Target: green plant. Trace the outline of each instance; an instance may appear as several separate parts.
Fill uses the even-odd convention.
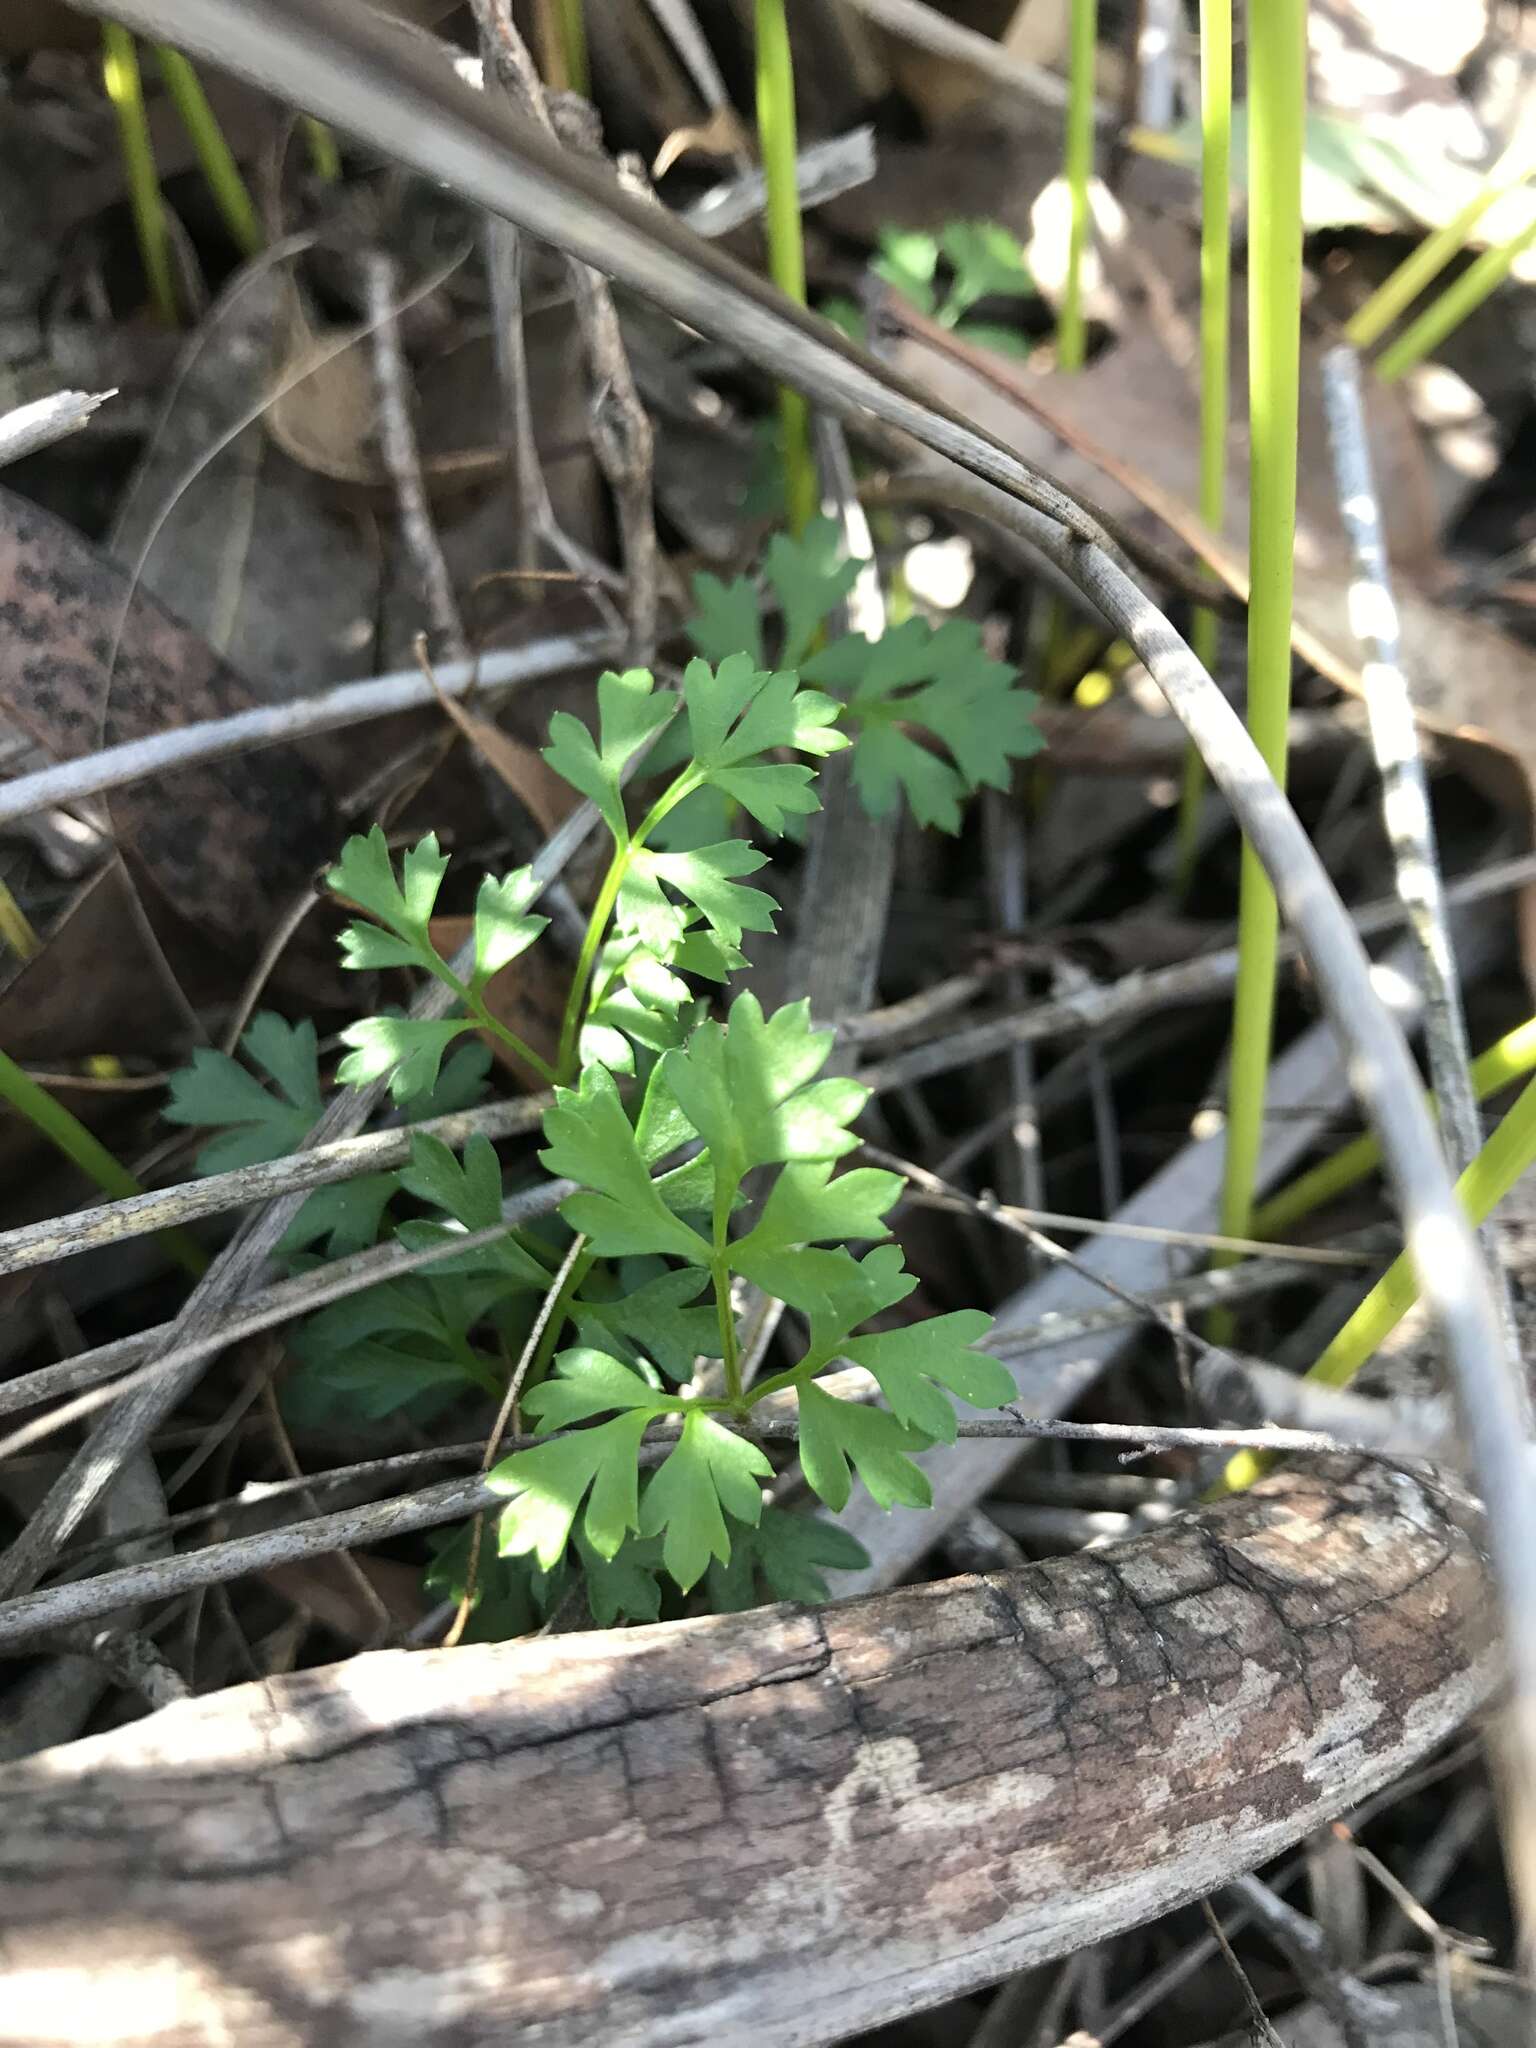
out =
[[[793,60],[783,0],[756,0],[755,22],[757,123],[767,189],[766,221],[770,272],[775,284],[800,306],[807,304],[803,238],[799,200]],[[817,489],[810,448],[808,407],[802,393],[783,383],[778,393],[788,517],[792,533],[799,534],[816,513]]]
[[[904,795],[919,823],[958,831],[963,798],[982,786],[1008,788],[1010,760],[1029,757],[1044,744],[1034,720],[1039,698],[1017,686],[1017,670],[987,655],[974,622],[956,618],[936,626],[912,616],[873,641],[848,633],[822,645],[822,630],[863,566],[843,556],[835,523],[817,519],[798,541],[776,535],[765,553],[761,579],[778,603],[781,625],[775,660],[838,694],[852,752],[852,778],[868,813],[881,817]],[[756,584],[743,577],[726,584],[705,572],[694,580],[695,613],[685,627],[693,644],[705,658],[719,659],[726,648],[745,648],[755,665],[768,660]],[[942,755],[913,735],[920,733],[942,746]]]
[[[333,131],[326,124],[306,115],[301,120],[312,170],[318,179],[325,183],[335,183],[341,176],[340,152]]]
[[[1424,310],[1375,360],[1375,370],[1384,383],[1394,382],[1429,355],[1505,280],[1518,257],[1536,241],[1536,217],[1526,227],[1503,244],[1487,249]]]
[[[990,1324],[978,1310],[891,1324],[917,1284],[885,1229],[900,1176],[868,1167],[839,1171],[868,1090],[822,1073],[833,1042],[800,1001],[766,1015],[749,992],[715,1020],[689,980],[721,981],[742,962],[742,933],[773,929],[773,897],[742,884],[768,857],[740,836],[660,850],[657,836],[686,802],[709,794],[770,837],[818,806],[811,761],[848,745],[843,716],[876,751],[868,779],[888,799],[903,785],[933,801],[924,775],[879,765],[889,701],[914,672],[942,671],[928,715],[956,752],[952,795],[980,778],[979,742],[946,695],[995,727],[1012,672],[910,646],[890,676],[844,706],[761,660],[755,593],[714,588],[714,617],[734,617],[750,647],[686,667],[679,703],[640,670],[600,678],[595,733],[565,712],[552,719],[546,761],[596,806],[611,846],[569,992],[541,1164],[577,1184],[555,1223],[452,1252],[453,1238],[495,1230],[502,1215],[502,1168],[485,1138],[472,1138],[460,1161],[431,1134],[417,1133],[408,1168],[311,1194],[283,1249],[291,1263],[355,1248],[388,1229],[411,1250],[444,1249],[437,1263],[323,1308],[296,1332],[300,1412],[427,1416],[457,1400],[499,1401],[517,1373],[518,1411],[541,1440],[513,1451],[490,1475],[509,1502],[499,1519],[499,1559],[479,1570],[466,1532],[442,1539],[428,1583],[476,1606],[474,1633],[533,1624],[579,1582],[597,1621],[655,1616],[668,1584],[726,1607],[746,1603],[759,1585],[790,1598],[820,1595],[823,1569],[858,1563],[858,1548],[841,1531],[763,1506],[770,1462],[752,1430],[762,1403],[794,1391],[804,1476],[834,1512],[846,1503],[855,1472],[882,1505],[926,1505],[930,1487],[914,1455],[956,1435],[955,1400],[990,1406],[1013,1398],[1011,1376],[974,1346]],[[419,970],[449,986],[459,1011],[439,1023],[375,1014],[348,1029],[338,1079],[358,1085],[385,1076],[412,1119],[465,1103],[483,1084],[487,1056],[479,1043],[444,1055],[461,1032],[504,1033],[482,1000],[488,976],[540,937],[530,870],[481,881],[475,900],[473,973],[463,980],[432,946],[428,927],[448,865],[431,836],[406,853],[398,874],[380,832],[349,840],[329,884],[362,913],[341,935],[344,964],[361,971]],[[198,1161],[212,1171],[291,1150],[323,1106],[314,1027],[260,1016],[243,1041],[247,1063],[204,1051],[174,1083],[170,1115],[223,1128]],[[790,648],[808,646],[848,577],[816,529],[770,554]],[[745,1285],[789,1306],[790,1362],[754,1384],[742,1356],[735,1295]],[[821,1382],[842,1361],[865,1368],[889,1405],[870,1407]],[[633,771],[654,791],[632,819],[624,783]],[[531,1342],[536,1311],[554,1294],[541,1342]],[[642,1439],[670,1431],[658,1466]],[[562,1259],[561,1229],[578,1235],[579,1255]],[[681,761],[659,765],[679,734]]]
[[[0,1099],[91,1179],[109,1198],[124,1199],[145,1193],[141,1184],[69,1110],[45,1089],[7,1054],[0,1050]],[[208,1263],[196,1241],[179,1229],[159,1233],[162,1245],[184,1270],[196,1278]]]
[[[882,230],[872,270],[924,314],[975,345],[1020,358],[1029,355],[1028,339],[1013,328],[968,317],[977,305],[993,299],[1032,299],[1038,291],[1018,240],[1007,228],[996,222],[956,220],[936,232],[890,228]],[[862,316],[849,300],[834,301],[823,309],[849,332],[862,339]]]
[[[247,259],[259,253],[266,243],[257,209],[194,69],[184,54],[162,43],[155,46],[156,59],[168,91],[195,149],[205,181],[234,243]]]
[[[1407,1249],[1395,1259],[1304,1376],[1334,1389],[1347,1386],[1419,1298],[1420,1285],[1413,1252]],[[1529,1083],[1457,1182],[1457,1192],[1470,1223],[1481,1224],[1536,1161],[1536,1082]],[[1260,1454],[1239,1453],[1225,1467],[1221,1489],[1236,1492],[1251,1483],[1265,1468]]]
[[[1276,1238],[1289,1231],[1295,1224],[1370,1175],[1381,1163],[1380,1141],[1372,1134],[1363,1134],[1288,1183],[1254,1210],[1251,1224],[1257,1238]],[[1502,1036],[1471,1064],[1471,1078],[1478,1101],[1484,1100],[1536,1066],[1536,1023],[1533,1019]]]
[[[1307,46],[1305,0],[1271,0],[1250,18],[1249,211],[1251,487],[1248,727],[1266,762],[1283,786],[1290,691],[1302,249],[1301,196]],[[1221,1231],[1230,1236],[1249,1236],[1272,1035],[1278,924],[1275,894],[1253,847],[1244,841],[1239,900],[1239,965],[1234,1010]]]
[[[337,1071],[340,1081],[359,1086],[386,1075],[397,1101],[419,1095],[433,1088],[444,1053],[458,1036],[478,1028],[490,1032],[548,1083],[555,1073],[542,1057],[489,1010],[483,992],[493,976],[529,947],[547,926],[547,918],[526,914],[538,888],[530,870],[522,869],[500,881],[485,877],[474,905],[474,966],[467,982],[459,977],[433,944],[429,927],[448,862],[432,833],[409,851],[397,879],[385,835],[376,825],[367,836],[349,839],[337,867],[327,876],[328,887],[366,912],[374,922],[349,926],[343,937],[344,965],[359,970],[418,968],[443,983],[464,1008],[461,1017],[433,1020],[383,1015],[361,1020],[342,1035],[352,1050]]]
[[[137,46],[130,32],[116,23],[102,23],[103,83],[115,112],[138,245],[152,304],[160,320],[174,325],[178,317],[178,299],[172,265],[168,217],[159,183],[145,104]],[[156,59],[168,93],[191,140],[210,193],[237,248],[245,258],[259,253],[265,243],[258,212],[193,66],[183,54],[166,44],[155,44]]]
[[[1070,209],[1068,256],[1057,334],[1057,355],[1061,367],[1072,372],[1082,368],[1086,358],[1086,329],[1082,300],[1082,274],[1090,224],[1089,186],[1093,165],[1094,137],[1094,94],[1098,0],[1072,0],[1068,103],[1064,170]]]
[[[273,1013],[257,1014],[241,1041],[244,1062],[206,1047],[197,1049],[189,1066],[170,1077],[170,1098],[162,1113],[170,1123],[218,1130],[196,1155],[195,1170],[201,1174],[220,1173],[282,1157],[298,1149],[325,1109],[315,1028],[307,1019],[292,1025]],[[376,1241],[387,1204],[400,1188],[399,1175],[383,1173],[360,1176],[311,1192],[281,1244],[280,1255],[302,1252],[323,1239],[332,1258],[358,1251]],[[471,1107],[483,1093],[491,1057],[482,1043],[459,1047],[424,1090],[402,1096],[401,1108],[412,1121]]]
[[[116,115],[136,235],[152,306],[163,323],[174,325],[179,315],[171,261],[170,237],[144,104],[142,78],[136,45],[130,32],[116,23],[102,23],[103,83]]]
[[[1520,191],[1532,173],[1532,156],[1529,135],[1519,130],[1493,169],[1450,219],[1435,228],[1368,297],[1345,324],[1345,340],[1358,351],[1371,347],[1459,253],[1480,221],[1499,202]]]
[[[556,10],[555,38],[563,77],[558,81],[562,87],[585,96],[590,94],[590,76],[584,0],[555,0]]]
[[[1232,105],[1232,0],[1200,0],[1201,105],[1201,232],[1200,405],[1201,411],[1200,516],[1211,532],[1219,534],[1224,524],[1230,363],[1230,194]],[[1179,890],[1184,896],[1192,883],[1199,845],[1199,818],[1207,779],[1200,751],[1191,744],[1186,750],[1177,830]],[[1219,624],[1215,610],[1202,606],[1194,615],[1190,645],[1203,667],[1214,673],[1219,642]]]

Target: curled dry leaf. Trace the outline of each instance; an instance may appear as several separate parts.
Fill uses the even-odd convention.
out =
[[[541,753],[503,730],[492,719],[444,694],[432,677],[440,707],[505,786],[519,801],[547,838],[571,811],[575,802],[570,786],[547,766]]]
[[[63,761],[193,721],[241,712],[261,701],[243,677],[153,600],[131,592],[127,576],[72,528],[15,494],[0,490],[0,618],[10,650],[0,709],[55,758]],[[133,869],[151,885],[153,898],[240,955],[258,946],[275,912],[334,850],[341,832],[325,786],[297,749],[283,746],[128,786],[109,801],[112,828]]]
[[[274,396],[264,415],[266,430],[278,447],[302,467],[334,482],[381,488],[390,481],[375,441],[376,388],[365,337],[360,329],[315,328],[298,284],[286,278],[282,293]]]
[[[279,448],[302,467],[333,482],[371,489],[389,488],[393,482],[379,449],[377,426],[377,387],[369,336],[365,327],[317,326],[311,318],[301,286],[290,277],[284,279],[274,397],[264,416],[268,433]],[[464,488],[503,472],[508,456],[499,446],[484,445],[422,451],[423,475],[434,493]]]

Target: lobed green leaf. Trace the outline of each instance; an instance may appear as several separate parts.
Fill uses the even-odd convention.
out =
[[[663,1536],[664,1567],[685,1593],[697,1583],[712,1560],[728,1561],[732,1545],[727,1515],[739,1522],[756,1523],[762,1509],[761,1482],[772,1477],[772,1466],[760,1448],[719,1425],[697,1409],[688,1413],[680,1440],[647,1485],[640,1509],[640,1533]]]

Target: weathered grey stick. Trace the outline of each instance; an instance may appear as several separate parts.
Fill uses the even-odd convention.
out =
[[[1477,1709],[1495,1674],[1481,1643],[1483,1588],[1474,1548],[1430,1495],[1402,1476],[1337,1468],[1258,1490],[1146,1539],[1023,1571],[919,1587],[813,1612],[781,1607],[631,1631],[419,1654],[391,1652],[194,1701],[0,1772],[0,1938],[7,2048],[55,2048],[66,1994],[70,2029],[127,2048],[179,2048],[237,2038],[244,2048],[476,2048],[517,2038],[547,2048],[816,2047],[1112,1935],[1231,1880],[1402,1771]]]
[[[24,1591],[38,1584],[59,1546],[79,1527],[126,1458],[145,1443],[163,1418],[200,1377],[209,1356],[201,1341],[217,1329],[282,1239],[304,1197],[289,1192],[246,1220],[194,1288],[171,1331],[169,1347],[181,1350],[182,1364],[146,1378],[135,1392],[113,1406],[59,1476],[17,1539],[0,1557],[0,1595]],[[310,1134],[311,1145],[320,1145],[356,1134],[385,1097],[386,1085],[381,1079],[334,1097]],[[554,832],[530,865],[545,887],[560,872],[595,821],[595,807],[583,803]],[[453,1004],[453,994],[445,983],[434,981],[421,991],[411,1011],[415,1017],[441,1018]],[[474,942],[470,939],[451,963],[456,975],[472,972]]]
[[[802,212],[867,183],[876,173],[876,157],[873,127],[861,126],[841,135],[809,145],[796,156],[797,188]],[[753,170],[708,191],[684,210],[680,216],[695,232],[707,237],[723,236],[761,212],[766,204],[766,176],[761,170]]]
[[[430,705],[434,700],[434,686],[418,667],[335,687],[306,698],[176,727],[0,783],[0,827],[47,808],[73,803],[194,762],[219,759]],[[491,651],[472,663],[447,663],[436,669],[436,685],[445,695],[459,697],[477,688],[485,699],[518,685],[615,659],[623,651],[619,636],[597,629],[535,641],[523,647]]]
[[[1358,356],[1348,345],[1331,347],[1323,357],[1324,398],[1341,521],[1350,540],[1354,572],[1350,608],[1366,658],[1361,671],[1372,746],[1381,780],[1383,822],[1394,857],[1397,892],[1404,906],[1423,993],[1425,1047],[1449,1163],[1460,1174],[1478,1153],[1483,1137],[1462,999],[1447,925],[1446,904],[1429,786],[1408,679],[1401,664],[1399,622],[1369,444]],[[1478,1232],[1502,1320],[1505,1350],[1515,1379],[1522,1388],[1512,1293],[1499,1256],[1497,1230],[1488,1222]]]
[[[268,1161],[79,1210],[0,1233],[0,1273],[21,1271],[127,1239],[367,1174],[393,1170],[408,1163],[416,1137],[427,1134],[456,1149],[478,1133],[494,1139],[538,1130],[549,1096],[508,1098],[410,1125],[338,1139]]]
[[[400,529],[419,585],[419,593],[437,640],[433,652],[458,664],[469,661],[470,650],[459,605],[430,506],[412,409],[413,393],[398,321],[401,295],[398,264],[390,252],[376,248],[362,258],[364,293],[377,398],[377,434],[380,451],[393,483]]]
[[[64,390],[15,408],[0,416],[0,467],[50,445],[83,428],[100,405],[115,394],[111,391],[96,393]]]

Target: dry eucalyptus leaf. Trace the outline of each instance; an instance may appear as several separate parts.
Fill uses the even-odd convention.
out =
[[[379,606],[380,549],[332,488],[287,459],[253,420],[271,387],[278,328],[290,287],[281,270],[252,273],[216,307],[193,343],[116,514],[108,545],[120,561],[141,565],[142,585],[246,674],[267,699],[276,700],[374,673],[373,625]],[[344,746],[344,777],[356,779],[359,746],[369,747],[373,737],[350,733]]]
[[[0,708],[56,759],[65,761],[170,728],[247,709],[262,701],[246,681],[200,639],[144,594],[131,594],[126,575],[69,526],[14,493],[0,490],[0,618],[9,652]],[[341,829],[322,781],[295,747],[282,747],[157,777],[116,792],[109,803],[113,831],[135,869],[181,917],[242,955],[259,945],[276,911],[337,846]]]
[[[502,730],[490,719],[437,690],[439,706],[513,795],[517,798],[547,838],[570,812],[575,802],[569,785],[549,768],[538,751]]]
[[[390,479],[377,449],[375,430],[376,386],[366,339],[354,329],[317,329],[311,320],[300,287],[287,278],[279,318],[278,364],[274,378],[275,394],[264,415],[267,432],[282,451],[307,470],[336,482],[369,487],[383,487]]]
[[[39,952],[30,960],[16,964],[0,986],[0,1045],[17,1060],[58,1065],[90,1056],[144,1054],[160,1059],[174,1054],[186,1037],[186,1012],[168,981],[167,970],[142,924],[131,881],[115,857],[84,882],[43,937]],[[79,1114],[81,1099],[67,1098]]]
[[[300,466],[330,481],[372,490],[390,487],[393,481],[380,453],[377,423],[377,385],[369,336],[362,327],[317,326],[310,316],[301,287],[290,278],[285,280],[273,398],[263,418],[275,444]],[[435,493],[480,482],[506,469],[506,450],[493,444],[446,450],[423,449],[423,475]]]
[[[1142,336],[1119,347],[1077,377],[1031,375],[1010,364],[994,364],[985,374],[916,340],[903,346],[899,364],[1057,479],[1151,534],[1171,532],[1211,565],[1230,589],[1246,597],[1246,472],[1233,456],[1227,528],[1218,542],[1206,533],[1197,516],[1198,410],[1191,384],[1152,337]],[[1478,619],[1435,602],[1413,575],[1432,579],[1440,563],[1428,538],[1429,502],[1414,454],[1412,423],[1391,392],[1370,386],[1368,416],[1378,483],[1394,564],[1404,663],[1420,722],[1437,733],[1494,748],[1516,763],[1526,783],[1536,776],[1536,652]],[[1315,350],[1307,352],[1297,519],[1296,651],[1342,688],[1360,693],[1359,653],[1348,618],[1349,555],[1338,517],[1320,411]],[[1012,398],[996,386],[999,377],[1017,382],[1021,396]],[[1232,439],[1246,460],[1246,433],[1236,428]]]

